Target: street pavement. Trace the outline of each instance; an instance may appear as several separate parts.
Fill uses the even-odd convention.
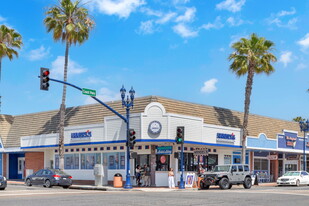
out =
[[[37,206],[41,205],[48,206],[56,205],[75,206],[101,205],[106,206],[130,205],[137,206],[144,206],[183,205],[227,205],[231,206],[250,205],[270,205],[275,206],[292,205],[296,205],[300,206],[309,204],[309,186],[296,187],[253,186],[250,190],[245,189],[241,186],[234,186],[229,190],[222,190],[217,187],[213,187],[208,190],[187,189],[183,190],[163,188],[136,188],[133,190],[108,190],[106,191],[98,190],[64,189],[60,187],[46,188],[39,186],[28,187],[24,185],[9,184],[5,191],[0,191],[0,205],[15,206]]]

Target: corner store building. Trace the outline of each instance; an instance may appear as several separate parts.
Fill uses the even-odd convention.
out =
[[[185,126],[185,171],[195,171],[198,164],[206,165],[210,168],[217,164],[232,163],[238,163],[240,159],[241,141],[241,128],[243,113],[221,108],[191,103],[155,96],[148,96],[135,99],[135,106],[131,113],[131,126],[137,133],[137,143],[133,150],[138,154],[136,159],[131,159],[131,168],[138,164],[142,165],[147,164],[151,165],[152,183],[158,186],[167,186],[167,170],[171,167],[179,169],[178,159],[174,158],[174,152],[179,152],[179,147],[175,144],[176,126]],[[125,123],[119,118],[101,105],[95,104],[66,109],[65,135],[65,170],[78,180],[94,180],[93,167],[95,163],[102,163],[105,167],[108,181],[112,181],[114,173],[122,173],[125,177]],[[45,167],[58,168],[58,128],[59,114],[57,110],[16,116],[1,115],[1,129],[0,133],[3,145],[2,150],[0,172],[12,179],[24,178],[26,174]],[[297,123],[270,118],[257,115],[249,115],[249,137],[260,139],[260,134],[265,134],[269,139],[277,142],[278,134],[282,134],[283,130],[290,130],[298,133],[299,128]],[[269,155],[273,152],[279,152],[278,148],[261,148],[252,146],[248,151],[247,162],[249,162],[252,170],[257,169],[255,164],[256,154],[263,150]],[[161,123],[161,130],[159,134],[153,134],[150,127],[153,120]],[[126,114],[119,101],[106,103],[121,113]],[[209,150],[209,157],[193,155],[195,149],[205,149]],[[279,164],[275,163],[272,172],[278,176]],[[271,172],[270,162],[275,160],[268,160],[267,173]],[[175,176],[179,180],[180,172]],[[131,175],[135,174],[132,168]]]

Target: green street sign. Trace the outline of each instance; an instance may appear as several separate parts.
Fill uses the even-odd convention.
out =
[[[92,96],[96,96],[96,90],[94,90],[83,88],[82,90],[82,94]]]

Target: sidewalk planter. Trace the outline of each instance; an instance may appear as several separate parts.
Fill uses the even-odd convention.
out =
[[[124,187],[123,186],[122,175],[120,173],[116,173],[114,176],[113,186],[116,188]]]

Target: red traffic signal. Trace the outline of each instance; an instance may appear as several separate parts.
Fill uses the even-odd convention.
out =
[[[49,73],[50,75],[49,69],[45,68],[41,68],[40,71],[40,89],[43,90],[48,91],[49,85]]]
[[[128,133],[127,146],[132,147],[136,144],[135,138],[136,139],[135,135],[136,133],[134,129],[129,129]]]

